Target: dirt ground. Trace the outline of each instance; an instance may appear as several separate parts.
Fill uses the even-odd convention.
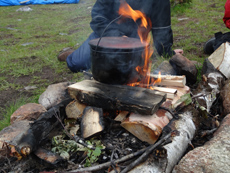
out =
[[[10,87],[10,88],[0,92],[0,118],[1,120],[4,116],[6,112],[6,108],[11,104],[15,103],[17,100],[21,98],[28,99],[35,96],[37,94],[32,91],[34,90],[27,90],[24,88],[19,89],[15,89]],[[54,69],[47,67],[43,67],[42,72],[33,74],[33,76],[38,76],[36,77],[45,81],[43,87],[48,87],[48,85],[62,82],[71,81],[73,77],[73,73],[68,70],[68,69],[62,73],[56,73]],[[30,84],[32,79],[32,76],[26,75],[27,76],[14,77],[6,74],[1,74],[0,72],[0,78],[1,76],[5,76],[7,75],[7,82],[9,83],[13,83],[16,85],[25,86],[23,87],[29,86],[26,84]],[[38,82],[33,82],[34,87],[35,86],[39,86]],[[46,83],[48,82],[49,84]]]

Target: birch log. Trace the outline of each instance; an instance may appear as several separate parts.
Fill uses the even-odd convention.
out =
[[[167,159],[163,162],[168,164],[163,164],[167,167],[163,167],[161,162],[160,162],[152,157],[150,157],[143,163],[139,165],[129,172],[134,173],[146,172],[153,173],[162,173],[164,172],[169,173],[171,172],[173,168],[181,158],[185,152],[189,144],[193,138],[194,137],[196,128],[194,123],[192,119],[193,119],[193,115],[192,111],[187,111],[180,115],[180,119],[174,121],[170,124],[172,129],[174,128],[178,130],[179,131],[179,135],[174,137],[172,140],[172,142],[164,146],[164,147],[167,151]]]
[[[229,79],[230,77],[230,69],[229,71],[230,65],[230,47],[229,42],[225,42],[227,43],[223,43],[214,53],[210,55],[208,59],[216,69],[220,71],[225,77]]]

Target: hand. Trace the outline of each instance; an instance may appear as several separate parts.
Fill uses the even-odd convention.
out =
[[[182,55],[183,54],[183,50],[181,49],[176,49],[173,51],[177,54],[181,54]]]

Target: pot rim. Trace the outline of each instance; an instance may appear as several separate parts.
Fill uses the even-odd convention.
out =
[[[99,49],[123,50],[140,50],[140,49],[142,50],[147,47],[149,47],[149,43],[145,42],[141,42],[140,39],[128,37],[103,37],[95,39],[89,41],[89,45],[90,45],[92,49],[96,49],[101,50]],[[99,41],[99,45],[98,43]]]

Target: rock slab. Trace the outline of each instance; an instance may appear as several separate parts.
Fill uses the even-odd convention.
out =
[[[27,104],[26,104],[17,109],[11,116],[11,120],[10,118],[11,124],[12,124],[17,121],[26,120],[32,121],[37,119],[42,113],[46,112],[45,106],[44,108],[42,105],[34,103],[29,103]]]
[[[218,130],[215,132],[214,137],[203,146],[201,147],[196,148],[185,155],[181,160],[178,165],[174,167],[173,173],[182,173],[180,172],[187,173],[195,172],[204,173],[225,173],[230,172],[230,135],[229,136],[230,128],[230,114],[228,114],[222,121],[220,126]]]

